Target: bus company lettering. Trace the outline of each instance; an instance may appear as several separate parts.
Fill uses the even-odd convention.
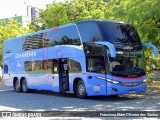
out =
[[[36,57],[34,56],[36,56],[36,52],[34,51],[30,52],[28,52],[20,53],[16,54],[15,57],[16,59],[21,58]]]

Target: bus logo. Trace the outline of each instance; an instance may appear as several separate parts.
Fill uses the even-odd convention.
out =
[[[126,50],[130,50],[134,48],[133,47],[127,46],[126,46],[122,49]]]
[[[32,51],[33,52],[27,52],[15,54],[15,58],[18,59],[18,58],[22,58],[35,57],[36,56],[36,52]]]

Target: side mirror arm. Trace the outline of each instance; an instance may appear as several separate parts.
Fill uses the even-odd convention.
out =
[[[153,48],[154,52],[154,56],[155,58],[158,57],[158,49],[155,45],[148,43],[142,43],[143,46],[145,46]]]

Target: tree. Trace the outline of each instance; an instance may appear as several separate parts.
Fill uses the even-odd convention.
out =
[[[160,1],[158,0],[151,0],[153,1],[147,0],[111,0],[108,5],[107,7],[108,11],[106,13],[106,18],[110,19],[114,19],[123,21],[131,23],[136,27],[141,38],[142,42],[147,42],[155,44],[159,49],[160,51],[160,9],[159,11],[160,5]],[[157,62],[150,58],[153,56],[150,54],[152,49],[146,49],[146,52],[145,52],[147,60],[147,64],[150,65],[154,63],[152,62]],[[160,55],[159,58],[160,60]]]
[[[3,21],[0,21],[0,65],[2,65],[2,49],[4,40],[16,37],[30,32],[32,31],[27,28],[23,28],[15,19],[9,19],[9,22],[7,24]]]
[[[131,23],[136,26],[140,34],[140,35],[144,42],[151,42],[159,45],[160,47],[160,40],[159,42],[160,34],[160,15],[159,17],[160,11],[159,12],[160,5],[160,1],[158,0],[151,0],[153,1],[147,0],[121,0],[120,3],[121,4],[115,4],[118,2],[115,2],[111,1],[109,5],[109,6],[113,5],[113,7],[110,7],[110,16],[107,16],[107,12],[106,14],[106,18],[110,18],[111,15],[112,17],[112,19],[120,20]],[[150,6],[149,8],[147,7]]]
[[[98,19],[104,19],[105,17],[106,5],[107,3],[102,0],[71,0],[73,1],[68,1],[60,3],[53,2],[51,5],[47,5],[47,9],[43,11],[40,12],[40,18],[39,20],[44,24],[46,28],[50,28],[52,27],[61,25],[81,20]]]

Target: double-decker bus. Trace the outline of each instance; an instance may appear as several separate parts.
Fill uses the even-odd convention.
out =
[[[80,98],[84,98],[87,96],[117,95],[135,93],[142,93],[146,91],[147,86],[145,66],[143,46],[153,47],[155,57],[158,56],[158,49],[153,45],[149,43],[142,43],[138,34],[134,27],[130,24],[123,22],[107,20],[88,20],[86,21],[81,21],[48,29],[18,37],[7,40],[4,41],[3,50],[3,70],[4,84],[13,87],[18,92],[27,92],[32,89],[43,90],[48,90],[56,92],[73,92]]]

